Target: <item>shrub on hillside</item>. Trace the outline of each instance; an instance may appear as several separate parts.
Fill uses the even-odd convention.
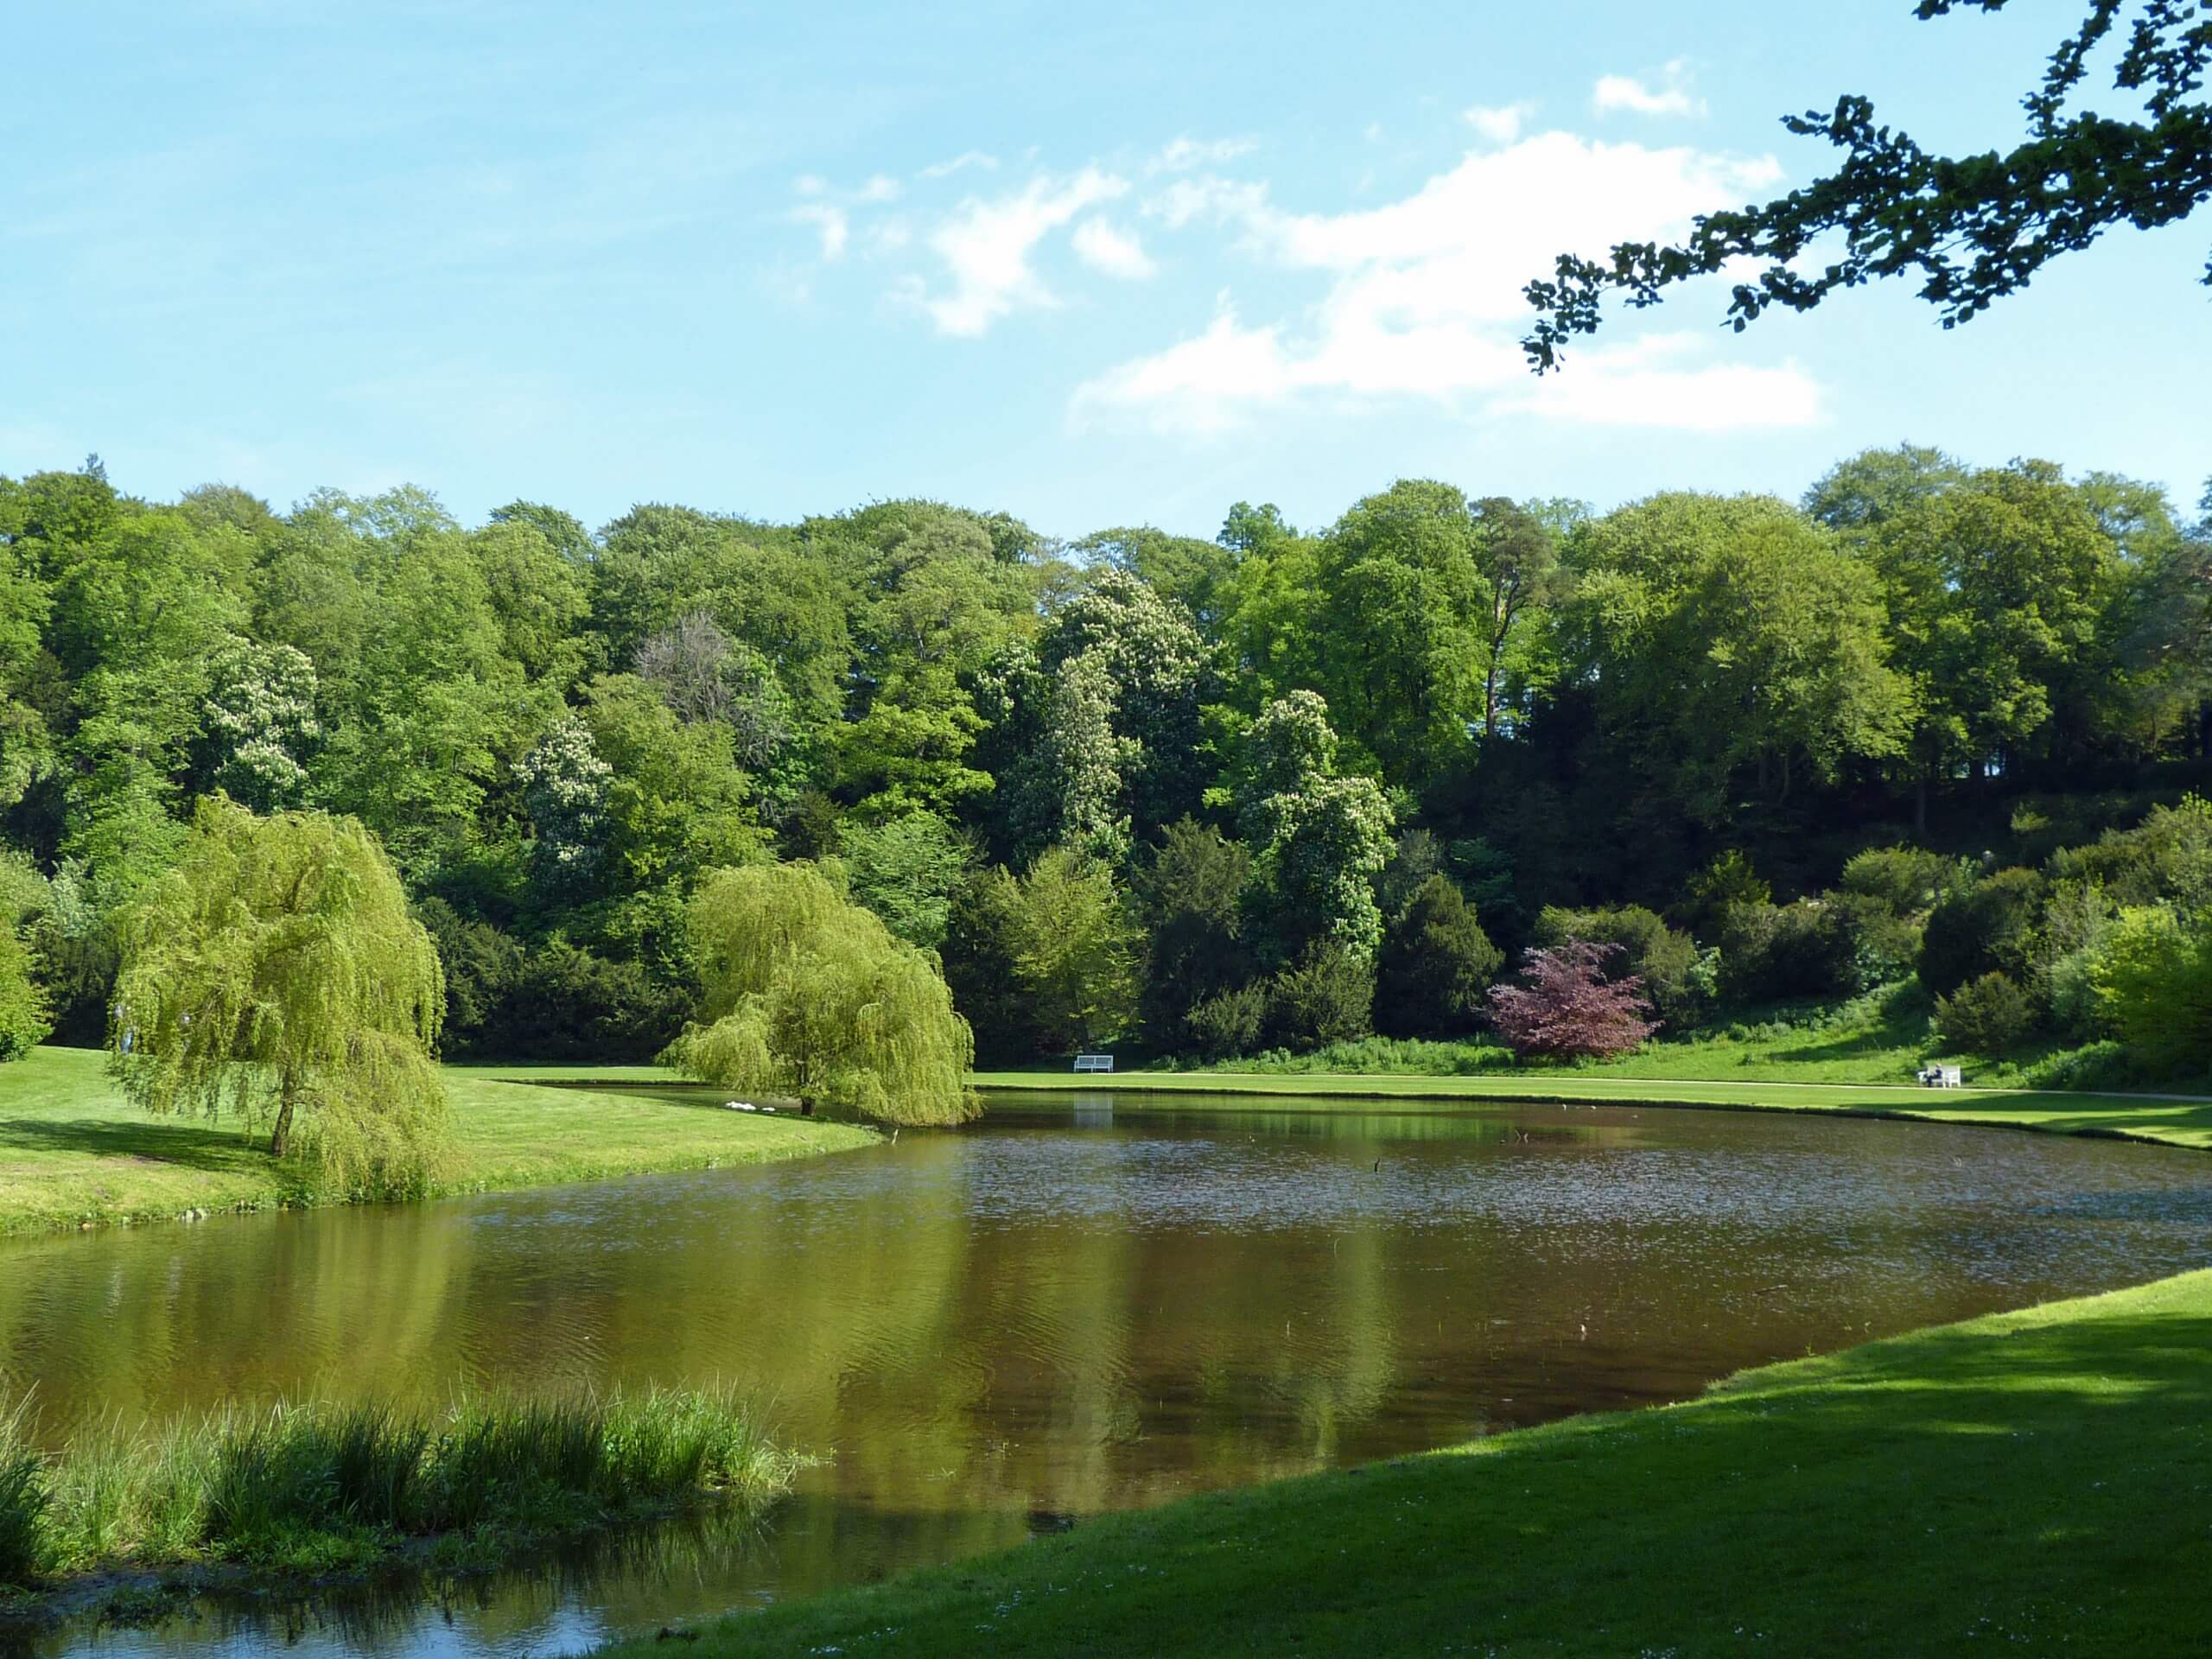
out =
[[[116,977],[120,967],[120,944],[114,908],[104,899],[101,886],[87,879],[82,861],[65,858],[48,887],[49,904],[29,910],[20,908],[22,899],[34,896],[16,887],[15,912],[31,946],[38,979],[46,994],[54,1027],[60,1040],[73,1046],[96,1046],[105,1041]]]
[[[2096,985],[2096,970],[2118,923],[2118,909],[2100,887],[2070,880],[2057,884],[2044,907],[2027,982],[2049,1029],[2066,1040],[2083,1043],[2105,1035],[2108,1027]]]
[[[1436,876],[1449,874],[1446,849],[1428,830],[1414,828],[1400,831],[1395,841],[1393,854],[1375,880],[1376,900],[1387,917],[1396,915],[1421,887]]]
[[[1045,1050],[1036,1008],[1022,988],[1018,959],[1026,929],[1020,884],[1002,868],[975,872],[951,896],[946,938],[940,950],[944,975],[957,1009],[970,1023],[978,1052],[993,1062],[1025,1062]]]
[[[1936,999],[1933,1025],[1945,1050],[1986,1055],[2002,1054],[2020,1045],[2034,1030],[2034,1009],[2027,991],[2002,972],[1991,971]]]
[[[412,912],[429,934],[440,957],[444,977],[445,1017],[441,1033],[442,1052],[449,1056],[466,1056],[483,1052],[486,1035],[497,1031],[506,1020],[511,1001],[521,981],[527,956],[521,944],[487,923],[467,920],[444,898],[431,895],[416,902]]]
[[[1185,1039],[1185,1024],[1200,1005],[1235,991],[1249,980],[1255,969],[1245,934],[1242,899],[1251,877],[1248,851],[1212,827],[1186,817],[1166,828],[1156,853],[1135,875],[1132,895],[1148,937],[1141,1012],[1154,1042],[1162,1048],[1176,1048]]]
[[[1520,895],[1514,861],[1507,853],[1482,836],[1455,840],[1450,846],[1450,863],[1457,872],[1464,894],[1483,917],[1488,918],[1490,930],[1510,938],[1525,925],[1525,911]]]
[[[2107,1039],[2072,1049],[2057,1051],[2022,1067],[2021,1080],[2023,1086],[2034,1090],[2106,1090],[2126,1087],[2139,1080],[2136,1063],[2120,1042]]]
[[[1217,1061],[1251,1054],[1260,1049],[1266,1024],[1269,1001],[1268,986],[1263,982],[1254,982],[1201,1001],[1189,1010],[1183,1023],[1188,1044],[1204,1060]]]
[[[1838,891],[1876,901],[1895,916],[1906,917],[1927,913],[1961,878],[1958,861],[1923,849],[1903,845],[1863,851],[1847,861],[1838,884]]]
[[[51,885],[25,855],[13,849],[0,849],[0,1061],[19,1058],[48,1037],[54,1027],[52,1003],[44,982],[44,963],[30,942],[54,931],[55,906]]]
[[[2121,906],[2173,903],[2186,915],[2212,906],[2212,804],[2192,793],[2175,807],[2156,806],[2140,825],[2127,830],[2108,830],[2091,845],[2059,849],[2050,859],[2050,874],[2057,881],[2075,880],[2102,887]]]
[[[2044,880],[2033,871],[2012,868],[1952,890],[1936,906],[1924,930],[1917,968],[1923,983],[1933,995],[1947,995],[1974,977],[1999,970],[2017,979],[2025,975],[2033,947],[2036,928],[2045,894]]]
[[[2174,1077],[2197,1076],[2212,1065],[2212,929],[2203,918],[2185,918],[2167,906],[2133,907],[2123,912],[2096,969],[2096,981],[2105,1012],[2120,1037],[2154,1075]]]
[[[1790,906],[1740,903],[1728,910],[1721,931],[1720,991],[1729,1003],[1741,1007],[1798,999],[1817,999],[1853,995],[1862,989],[1859,935],[1853,925],[1863,913],[1851,906],[1802,899]]]
[[[1266,1034],[1273,1046],[1301,1052],[1366,1036],[1370,1032],[1376,988],[1375,968],[1367,957],[1344,946],[1325,943],[1313,947],[1299,963],[1275,975],[1269,982]]]
[[[2032,990],[2049,1030],[2063,1040],[2079,1043],[2093,1042],[2105,1034],[2110,1027],[2096,980],[2103,953],[2101,948],[2090,947],[2074,950],[2038,965]]]
[[[46,994],[34,976],[32,954],[13,928],[0,922],[0,1062],[19,1059],[47,1038],[53,1025]]]
[[[1533,948],[1523,956],[1520,984],[1494,986],[1490,992],[1492,1026],[1518,1057],[1546,1058],[1606,1058],[1634,1051],[1658,1027],[1637,977],[1610,978],[1606,969],[1619,946],[1572,939],[1558,946]]]
[[[1690,879],[1676,917],[1700,938],[1716,938],[1729,910],[1737,904],[1770,905],[1772,897],[1770,885],[1758,874],[1748,857],[1740,849],[1731,849],[1718,855],[1706,869]]]
[[[1484,991],[1503,963],[1503,956],[1483,930],[1476,913],[1447,876],[1433,874],[1415,888],[1389,925],[1377,957],[1375,1014],[1376,1027],[1388,1036],[1440,1038],[1471,1031],[1478,1019]]]
[[[1669,926],[1657,914],[1640,906],[1586,909],[1547,906],[1539,915],[1535,936],[1538,945],[1555,948],[1574,939],[1618,947],[1618,954],[1607,959],[1609,977],[1637,976],[1661,1019],[1676,1029],[1694,1025],[1707,1012],[1707,986],[1699,975],[1700,952],[1690,935]]]
[[[1827,925],[1834,932],[1837,950],[1848,949],[1850,989],[1853,994],[1910,976],[1916,967],[1923,938],[1923,925],[1916,915],[1894,910],[1882,899],[1844,889],[1824,894],[1821,901],[1829,912]]]
[[[652,1059],[677,1034],[690,1009],[683,989],[656,981],[639,963],[611,961],[556,938],[539,948],[526,960],[499,1019],[483,1033],[484,1052],[554,1060],[641,1061]]]

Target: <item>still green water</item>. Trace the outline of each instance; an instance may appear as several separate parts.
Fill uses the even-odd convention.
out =
[[[760,1536],[673,1534],[479,1582],[444,1604],[410,1584],[283,1610],[213,1607],[146,1631],[59,1630],[17,1643],[41,1655],[390,1651],[548,1656],[669,1621],[800,1594],[1005,1544],[1102,1510],[1431,1447],[1575,1411],[1681,1398],[1739,1366],[2212,1262],[2212,1160],[2183,1151],[1927,1126],[1750,1114],[1552,1107],[1363,1110],[1287,1099],[1231,1111],[1186,1096],[1149,1109],[1077,1093],[999,1099],[982,1124],[807,1162],[516,1193],[435,1205],[264,1217],[0,1245],[0,1391],[35,1390],[48,1436],[109,1413],[164,1415],[216,1401],[378,1393],[442,1401],[456,1390],[734,1380],[759,1390],[786,1438],[825,1457]]]

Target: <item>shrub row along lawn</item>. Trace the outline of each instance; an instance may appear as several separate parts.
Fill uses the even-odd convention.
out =
[[[207,1561],[314,1573],[365,1569],[418,1547],[443,1565],[484,1565],[553,1539],[712,1502],[754,1510],[788,1491],[795,1461],[772,1444],[748,1408],[729,1394],[654,1390],[645,1394],[546,1402],[466,1402],[434,1416],[378,1404],[234,1408],[157,1427],[97,1427],[50,1457],[31,1446],[22,1408],[0,1424],[0,1592],[31,1592],[60,1576],[124,1566],[156,1569]]]
[[[264,1145],[247,1142],[235,1122],[193,1118],[150,1119],[110,1084],[99,1052],[44,1046],[0,1069],[0,1235],[172,1218],[188,1212],[268,1208],[344,1198],[306,1185],[302,1166],[272,1161]],[[652,1068],[447,1068],[456,1145],[435,1194],[487,1191],[639,1173],[764,1162],[870,1144],[875,1133],[859,1125],[726,1112],[703,1097],[696,1105],[582,1088],[533,1086],[575,1077],[612,1083],[671,1083],[669,1074]]]
[[[1110,1090],[1135,1104],[1166,1103],[1169,1096],[1206,1096],[1208,1108],[1287,1109],[1295,1096],[1306,1109],[1327,1109],[1331,1101],[1351,1111],[1380,1098],[1478,1104],[1486,1102],[1600,1103],[1839,1112],[2124,1137],[2196,1147],[2212,1147],[2212,1100],[2014,1089],[1929,1090],[1910,1085],[1684,1079],[1614,1073],[1595,1068],[1525,1069],[1499,1074],[1467,1077],[1141,1071],[1101,1077],[1061,1071],[978,1073],[975,1085],[986,1090]]]
[[[995,1556],[720,1622],[690,1650],[699,1659],[832,1651],[854,1656],[1355,1655],[1919,1654],[2047,1648],[2139,1656],[2202,1654],[2212,1611],[2212,1272],[1999,1316],[1739,1374],[1694,1402],[1641,1412],[1580,1417],[1413,1459],[1207,1497],[1096,1521]],[[620,1659],[644,1659],[646,1643],[614,1650]]]

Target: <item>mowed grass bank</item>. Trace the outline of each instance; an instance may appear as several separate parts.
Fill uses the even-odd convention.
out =
[[[1198,1498],[1092,1522],[1001,1554],[714,1624],[691,1650],[696,1659],[830,1652],[901,1656],[1422,1655],[1951,1654],[1982,1649],[2196,1656],[2212,1626],[2212,1272],[1936,1329],[1831,1356],[1744,1372],[1686,1405],[1568,1420],[1418,1458]],[[651,1642],[613,1650],[641,1659]]]
[[[0,1070],[0,1235],[175,1218],[182,1214],[343,1201],[307,1185],[303,1166],[272,1161],[264,1145],[246,1142],[234,1120],[218,1123],[198,1116],[154,1119],[134,1107],[108,1081],[101,1052],[44,1046]],[[675,1081],[655,1068],[446,1068],[456,1139],[450,1166],[434,1196],[777,1160],[871,1144],[875,1133],[859,1125],[728,1112],[703,1097],[696,1104],[581,1088],[536,1086],[573,1076],[639,1084]]]
[[[1284,1109],[1287,1097],[1341,1101],[1348,1110],[1376,1100],[1647,1105],[1832,1112],[2121,1137],[2196,1147],[2212,1147],[2212,1100],[2019,1089],[1930,1090],[1910,1084],[1689,1080],[1571,1068],[1529,1069],[1470,1077],[1137,1071],[1101,1077],[1058,1071],[1003,1071],[976,1074],[974,1084],[985,1090],[1109,1090],[1136,1104],[1168,1104],[1171,1096],[1209,1096],[1208,1106]]]

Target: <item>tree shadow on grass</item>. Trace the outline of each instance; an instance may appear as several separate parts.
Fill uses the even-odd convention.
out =
[[[164,1165],[215,1173],[257,1173],[268,1172],[273,1165],[265,1147],[249,1141],[235,1127],[219,1127],[198,1121],[163,1121],[149,1118],[137,1122],[95,1119],[0,1118],[0,1164],[7,1163],[10,1152],[49,1155],[71,1154],[118,1162]]]
[[[1450,1623],[1484,1605],[1499,1622],[1484,1633],[1509,1643],[1599,1629],[1613,1637],[1568,1651],[1713,1651],[1737,1631],[1763,1632],[1784,1652],[1955,1652],[1975,1636],[2037,1635],[2114,1652],[2194,1652],[2211,1602],[2212,1509],[2212,1315],[2177,1310],[1936,1333],[1746,1380],[1689,1408],[1562,1426],[1481,1457],[1418,1459],[1395,1471],[1382,1505],[1350,1515],[1338,1495],[1304,1521],[1338,1549],[1364,1531],[1371,1548],[1351,1544],[1339,1591],[1402,1575],[1401,1611],[1415,1651],[1427,1618]],[[1397,1566],[1423,1543],[1408,1524],[1426,1509],[1471,1567],[1456,1592]],[[1325,1549],[1308,1565],[1317,1573],[1332,1568]]]
[[[798,1101],[786,1096],[741,1094],[709,1084],[679,1083],[664,1084],[602,1084],[578,1085],[582,1093],[616,1098],[641,1107],[680,1111],[704,1111],[741,1121],[772,1121],[800,1117]],[[774,1110],[753,1113],[731,1112],[728,1103],[734,1097],[773,1106]],[[817,1115],[816,1121],[835,1121],[836,1114]],[[843,1121],[860,1122],[859,1117],[848,1115]]]
[[[2063,1096],[2024,1091],[2012,1096],[1996,1090],[1986,1095],[1962,1096],[1930,1090],[1928,1100],[1913,1103],[1929,1110],[1942,1109],[1999,1124],[2022,1122],[2038,1129],[2067,1134],[2109,1136],[2141,1135],[2155,1137],[2190,1131],[2212,1135],[2212,1104],[2148,1102],[2139,1105],[2118,1102],[2060,1114],[2053,1109],[2065,1103]]]
[[[1913,1395],[1962,1392],[1988,1417],[2012,1416],[2034,1408],[2034,1396],[2069,1392],[2086,1402],[2113,1385],[2131,1397],[2162,1393],[2195,1410],[2212,1408],[2212,1314],[2174,1312],[2103,1315],[2064,1324],[2005,1323],[1993,1328],[1954,1327],[1875,1344],[1813,1363],[1800,1372],[1755,1372],[1713,1391],[1711,1400],[1776,1400],[1879,1389],[1892,1402],[1906,1396],[1892,1416],[1910,1417]]]
[[[1788,1629],[1823,1581],[1837,1604],[1823,1614],[1834,1640],[1848,1633],[1847,1595],[1924,1615],[1954,1606],[2054,1609],[2104,1605],[2122,1584],[2147,1599],[2169,1585],[2212,1526],[2212,1446],[2202,1427],[2212,1413],[2212,1315],[2177,1310],[1939,1332],[1743,1380],[1689,1410],[1592,1425],[1590,1467],[1560,1471],[1547,1494],[1541,1466],[1483,1474],[1483,1459],[1462,1462],[1457,1495],[1474,1510],[1487,1510],[1506,1484],[1559,1505],[1561,1518],[1609,1483],[1647,1497],[1614,1541],[1630,1555],[1666,1561],[1688,1582],[1729,1586],[1729,1615],[1770,1630]],[[1581,1571],[1529,1561],[1572,1599],[1599,1590]],[[1674,1618],[1716,1611],[1693,1597],[1654,1593]],[[1527,1443],[1532,1465],[1553,1461],[1540,1438]],[[2177,1602],[2175,1630],[2190,1624]]]
[[[531,1077],[524,1074],[471,1079],[469,1083],[488,1084],[504,1090],[539,1090],[547,1098],[537,1103],[588,1110],[596,1100],[612,1099],[639,1105],[686,1109],[722,1109],[729,1093],[709,1085],[683,1083]]]
[[[1930,1005],[1923,997],[1903,988],[1891,992],[1880,1005],[1878,1023],[1838,1032],[1808,1032],[1806,1041],[1775,1052],[1774,1059],[1791,1062],[1853,1059],[1899,1050],[1908,1058],[1917,1054],[1928,1040]]]

